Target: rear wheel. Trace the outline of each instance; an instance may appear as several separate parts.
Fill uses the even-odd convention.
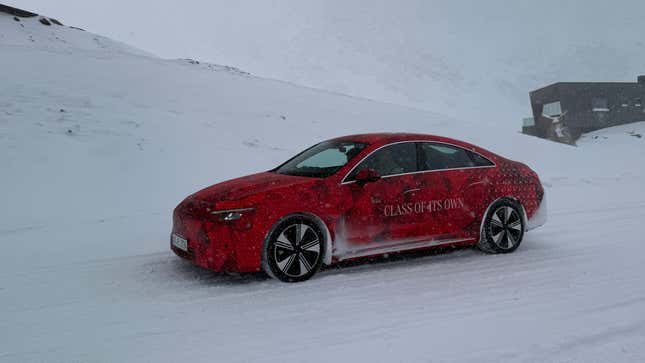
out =
[[[263,254],[263,268],[267,274],[284,282],[297,282],[309,279],[319,270],[322,264],[325,244],[323,234],[317,224],[303,216],[294,216],[281,221],[274,227],[265,244]]]
[[[517,249],[522,241],[525,227],[521,206],[516,201],[505,198],[497,201],[491,205],[484,219],[481,238],[477,246],[482,250],[489,253],[510,253]]]

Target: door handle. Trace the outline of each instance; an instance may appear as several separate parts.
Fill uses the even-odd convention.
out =
[[[406,194],[414,192],[421,190],[421,188],[411,188],[413,189],[408,189],[403,192],[403,194]]]

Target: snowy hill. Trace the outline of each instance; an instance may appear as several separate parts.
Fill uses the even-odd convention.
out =
[[[102,51],[112,53],[122,53],[142,55],[149,55],[149,53],[102,36],[90,33],[80,29],[66,26],[54,19],[41,16],[27,17],[15,16],[5,12],[0,12],[0,44],[4,47],[28,47],[32,49],[37,49],[60,52],[69,52],[73,50],[81,50]]]
[[[107,3],[49,2],[23,0],[53,15],[62,14],[69,20],[166,57],[190,57],[238,66],[254,74],[290,81],[300,84],[439,112],[456,118],[504,125],[517,131],[521,126],[521,117],[531,116],[528,92],[557,81],[635,81],[637,75],[644,74],[645,43],[642,38],[642,15],[645,10],[645,1],[624,0],[619,3],[575,0],[564,3],[554,0],[511,2],[503,0],[477,1],[437,1],[417,0],[364,2],[360,1],[330,0],[251,2],[231,2],[226,0],[167,2],[155,4],[154,16],[150,16],[149,4],[118,0]],[[119,19],[119,26],[114,26],[114,19]]]
[[[582,139],[578,149],[522,135],[490,122],[463,122],[441,114],[345,96],[252,76],[228,67],[177,60],[161,60],[116,42],[84,32],[0,15],[0,69],[11,70],[0,75],[0,156],[2,201],[0,205],[0,292],[0,361],[303,361],[327,361],[343,357],[374,361],[635,361],[644,360],[645,294],[641,225],[645,215],[644,172],[641,168],[645,139],[629,135],[645,133],[644,123],[597,132]],[[175,258],[167,249],[171,210],[183,197],[201,187],[239,175],[270,168],[306,146],[337,135],[372,131],[402,131],[435,133],[467,140],[528,164],[540,173],[549,198],[550,220],[544,228],[528,234],[518,252],[507,256],[489,256],[470,250],[406,260],[333,269],[305,284],[287,285],[255,275],[232,277],[202,271]]]

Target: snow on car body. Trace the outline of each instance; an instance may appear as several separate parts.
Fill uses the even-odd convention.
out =
[[[496,253],[512,252],[519,246],[525,231],[544,224],[546,217],[544,191],[536,173],[524,164],[506,159],[482,148],[460,141],[443,137],[419,134],[361,134],[341,137],[316,144],[273,170],[218,183],[188,197],[174,209],[171,248],[180,257],[189,259],[196,265],[217,271],[249,272],[262,270],[284,281],[301,281],[309,278],[324,264],[329,265],[339,261],[439,246],[477,245],[484,251]]]

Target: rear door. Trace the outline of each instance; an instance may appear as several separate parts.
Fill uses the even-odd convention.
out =
[[[416,223],[424,227],[419,233],[428,238],[435,240],[451,240],[476,237],[479,229],[479,224],[490,190],[490,184],[487,176],[488,168],[494,166],[492,162],[473,152],[454,145],[435,142],[419,142],[419,157],[421,173],[417,174],[415,196],[423,205],[423,213],[417,215]]]
[[[362,161],[349,173],[341,187],[351,195],[351,202],[345,214],[343,230],[345,246],[340,246],[341,252],[359,254],[368,250],[381,247],[385,244],[410,237],[409,228],[414,211],[410,199],[416,187],[416,181],[414,175],[418,170],[418,154],[415,142],[399,142],[382,147],[371,154]],[[359,186],[354,180],[354,176],[363,169],[374,169],[381,175],[381,179]]]

